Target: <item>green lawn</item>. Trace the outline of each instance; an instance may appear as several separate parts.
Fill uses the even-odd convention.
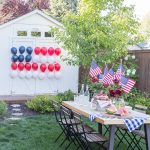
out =
[[[29,117],[25,117],[20,120],[14,121],[9,121],[0,124],[0,150],[61,150],[65,149],[65,144],[64,147],[59,147],[59,143],[60,144],[62,140],[60,138],[60,141],[56,143],[54,143],[54,141],[60,132],[60,128],[59,127],[56,123],[55,121],[55,117],[51,115],[36,115],[38,116]],[[121,146],[118,150],[125,150],[126,148],[126,144],[122,145]],[[97,127],[96,123],[90,123],[90,125],[97,129]],[[73,146],[69,149],[73,150],[76,148]],[[145,150],[144,146],[143,149],[144,150]]]

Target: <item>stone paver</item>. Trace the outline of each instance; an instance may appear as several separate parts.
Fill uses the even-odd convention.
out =
[[[12,104],[11,106],[15,108],[22,106],[19,104]]]
[[[24,114],[22,113],[13,113],[10,115],[15,116],[22,116]]]

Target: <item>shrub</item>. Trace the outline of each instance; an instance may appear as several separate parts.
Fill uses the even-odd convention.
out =
[[[45,113],[52,112],[53,110],[51,102],[53,100],[57,100],[57,97],[56,96],[48,95],[41,95],[37,96],[33,97],[34,98],[30,100],[32,101],[28,101],[26,104],[28,108],[36,111],[41,113]]]
[[[4,115],[6,112],[7,108],[7,104],[5,102],[1,101],[0,102],[0,116]]]
[[[59,93],[58,92],[57,97],[60,102],[65,101],[69,101],[74,99],[74,94],[71,90],[67,90],[69,91],[65,91],[64,93]]]

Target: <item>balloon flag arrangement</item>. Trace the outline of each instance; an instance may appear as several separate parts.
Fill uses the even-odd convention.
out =
[[[18,49],[16,47],[12,47],[11,50],[12,57],[11,58],[12,63],[11,64],[11,77],[14,78],[18,77],[22,79],[25,78],[29,79],[32,78],[36,79],[38,78],[41,80],[45,79],[46,77],[50,79],[54,78],[59,79],[61,78],[61,71],[60,58],[61,50],[60,48],[56,48],[50,47],[48,49],[45,47],[35,47],[34,49],[31,47],[20,46]]]

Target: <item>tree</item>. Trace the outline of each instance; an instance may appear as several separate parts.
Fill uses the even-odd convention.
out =
[[[69,12],[63,17],[62,21],[64,26],[64,30],[55,29],[55,33],[57,41],[62,43],[63,47],[68,50],[68,54],[66,58],[64,58],[68,63],[76,65],[85,66],[83,67],[88,69],[93,58],[100,64],[111,63],[115,61],[123,56],[127,54],[127,48],[129,44],[133,44],[137,42],[140,36],[138,31],[139,27],[139,23],[133,14],[133,7],[128,7],[124,5],[122,0],[81,0],[77,9],[77,13]]]
[[[39,10],[48,9],[49,7],[49,0],[31,0],[27,1],[21,0],[6,0],[3,4],[0,12],[2,16],[0,19],[0,22],[6,22],[13,19],[19,17],[17,16],[21,16],[35,9],[41,9]]]
[[[76,10],[77,4],[77,0],[51,0],[50,5],[50,13],[57,18],[60,19],[67,13],[65,12],[71,11],[75,12]]]

